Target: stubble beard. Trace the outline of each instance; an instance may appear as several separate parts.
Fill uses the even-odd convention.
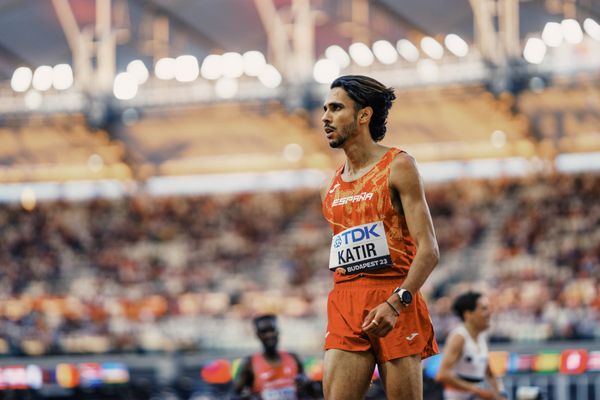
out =
[[[357,116],[356,114],[354,120],[350,123],[342,127],[340,131],[340,135],[335,139],[331,142],[329,144],[331,148],[341,148],[349,138],[353,136],[357,130]]]

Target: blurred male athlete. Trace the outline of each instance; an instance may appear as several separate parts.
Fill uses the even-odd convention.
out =
[[[277,320],[273,314],[260,315],[253,320],[256,334],[263,346],[263,352],[257,352],[243,360],[233,387],[234,399],[288,400],[298,400],[300,391],[305,391],[312,396],[312,389],[309,381],[304,372],[302,363],[296,354],[278,350],[278,337]]]
[[[480,293],[469,291],[457,297],[453,304],[453,310],[463,322],[450,332],[447,339],[440,368],[435,380],[437,380],[445,385],[444,400],[465,400],[482,399],[497,400],[506,399],[506,395],[502,392],[502,387],[494,375],[490,367],[486,334],[484,333],[490,326],[491,313],[488,299]]]
[[[437,353],[438,349],[426,304],[419,291],[439,260],[439,251],[421,179],[414,159],[401,149],[383,146],[377,143],[385,137],[388,112],[395,97],[394,90],[367,76],[341,76],[333,82],[324,105],[322,120],[329,146],[344,150],[346,160],[322,192],[323,212],[333,231],[329,269],[333,272],[334,286],[328,298],[328,324],[325,342],[324,393],[327,400],[363,399],[368,389],[375,364],[378,364],[387,397],[396,400],[414,400],[423,398],[421,360]]]

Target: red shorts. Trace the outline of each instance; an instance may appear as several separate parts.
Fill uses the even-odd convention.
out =
[[[372,351],[380,363],[403,357],[418,354],[424,359],[438,353],[438,346],[434,336],[433,328],[426,304],[420,293],[414,295],[412,304],[402,309],[395,326],[389,334],[383,338],[366,335],[361,329],[364,319],[369,312],[389,298],[393,291],[401,282],[398,278],[368,277],[361,277],[353,280],[336,283],[328,298],[328,324],[324,350],[337,349],[352,351]]]

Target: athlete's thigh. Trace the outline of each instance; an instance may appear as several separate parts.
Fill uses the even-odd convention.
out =
[[[417,400],[423,398],[423,390],[421,358],[418,354],[392,360],[384,363],[379,366],[382,379],[385,389],[387,398],[395,400]]]
[[[367,351],[357,352],[353,352],[336,349],[331,349],[326,351],[324,361],[324,375],[323,379],[325,400],[362,400],[365,396],[370,384],[375,364],[375,358],[373,354]]]

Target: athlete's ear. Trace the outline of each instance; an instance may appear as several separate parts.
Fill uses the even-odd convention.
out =
[[[368,123],[373,113],[373,109],[369,106],[367,106],[359,111],[359,122],[364,123]]]

